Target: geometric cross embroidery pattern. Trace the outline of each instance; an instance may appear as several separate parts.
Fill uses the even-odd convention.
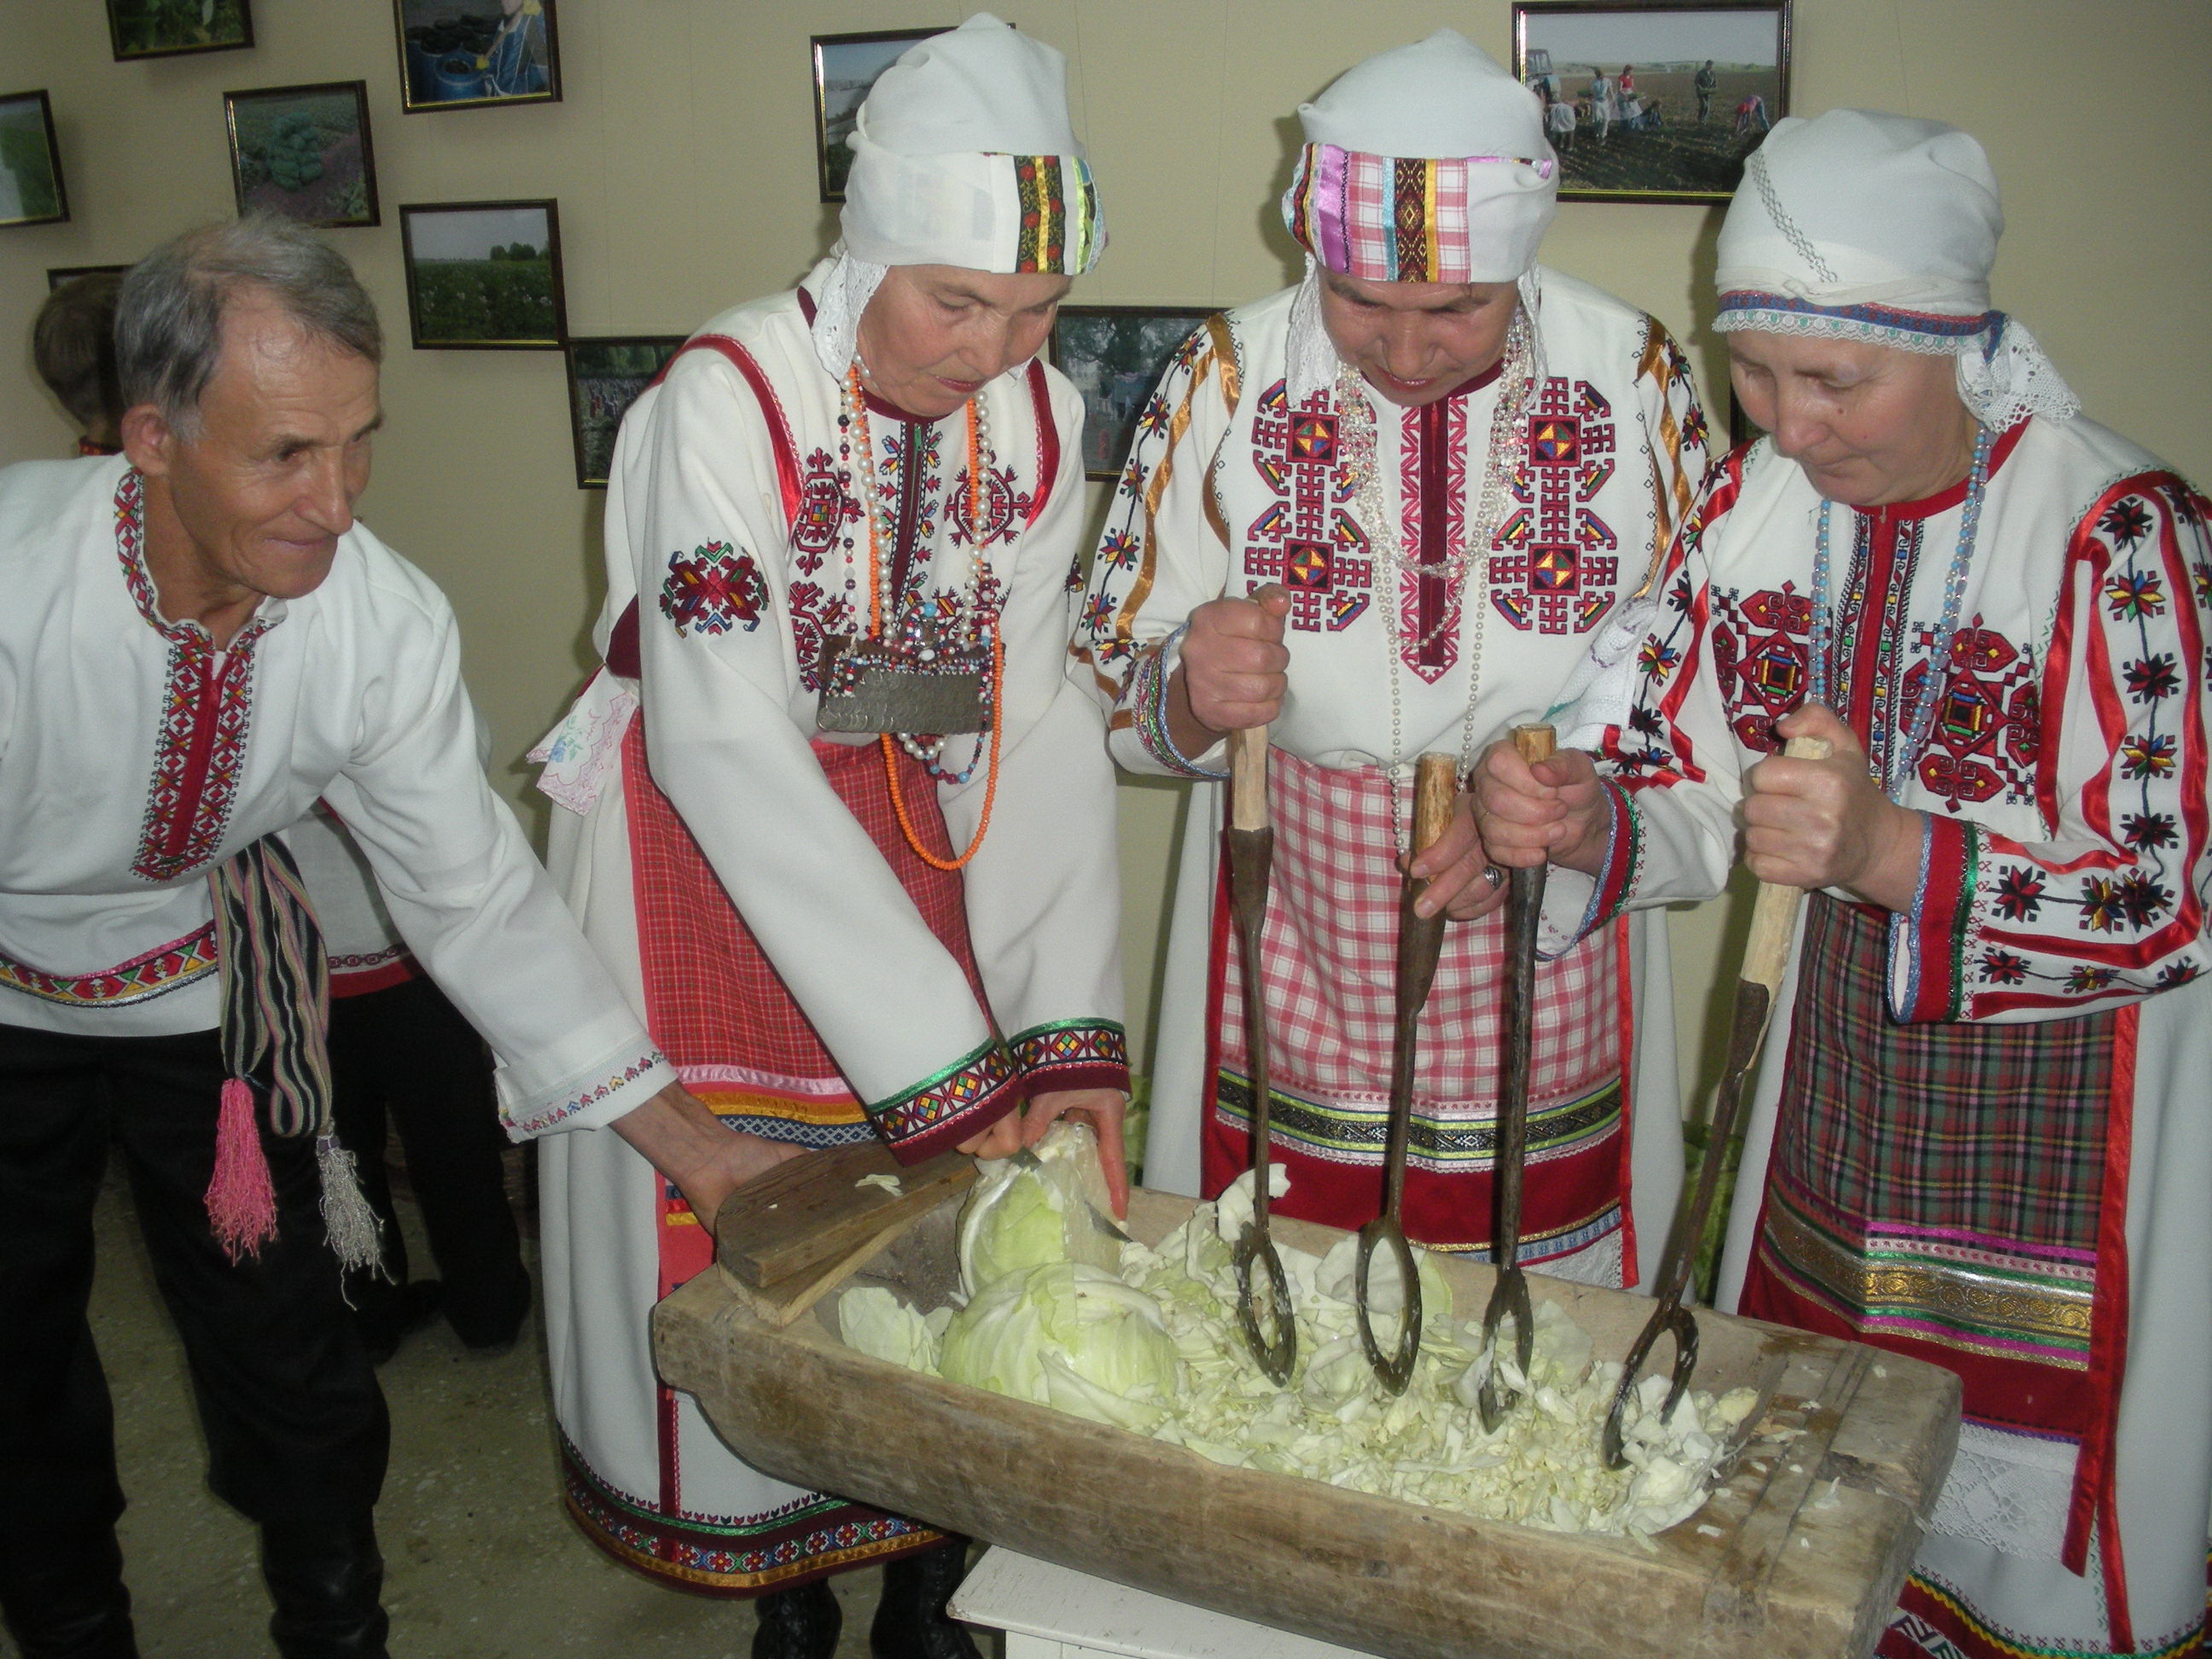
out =
[[[1316,391],[1297,411],[1288,409],[1284,383],[1279,380],[1257,400],[1249,453],[1256,473],[1273,499],[1246,527],[1243,565],[1249,588],[1269,582],[1282,584],[1291,598],[1287,625],[1300,632],[1341,631],[1364,612],[1370,600],[1372,556],[1357,519],[1346,507],[1340,463],[1339,422],[1328,391]]]
[[[1812,601],[1787,582],[1780,588],[1741,595],[1715,589],[1711,596],[1711,651],[1718,687],[1735,734],[1747,748],[1768,752],[1778,746],[1772,732],[1773,723],[1802,702],[1808,686]]]
[[[727,632],[734,622],[749,632],[757,629],[768,597],[766,584],[750,554],[736,552],[728,543],[717,541],[698,547],[690,557],[673,553],[659,601],[661,612],[673,623],[679,635],[692,632],[714,635]]]
[[[1489,568],[1492,605],[1517,629],[1551,635],[1588,633],[1612,610],[1619,576],[1618,538],[1590,506],[1613,475],[1615,440],[1610,403],[1585,380],[1547,376],[1511,467],[1507,513],[1493,540]]]

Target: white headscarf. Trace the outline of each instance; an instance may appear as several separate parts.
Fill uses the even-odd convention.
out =
[[[817,358],[831,374],[842,376],[852,360],[860,317],[890,265],[935,264],[996,273],[1080,274],[1094,264],[1106,240],[1095,185],[1068,116],[1065,56],[985,12],[915,46],[879,76],[859,111],[836,259],[818,298],[813,332]]]
[[[1941,123],[1869,111],[1839,108],[1812,119],[1785,118],[1750,158],[1718,239],[1717,283],[1722,300],[1717,330],[1828,335],[1957,358],[1960,396],[1981,423],[2000,432],[2028,413],[2063,421],[2079,412],[2079,402],[2022,325],[1990,308],[1989,280],[2004,224],[1996,180],[1981,145],[1967,133]]]
[[[1334,379],[1338,362],[1321,322],[1317,269],[1324,267],[1365,280],[1466,283],[1520,282],[1533,320],[1538,300],[1531,276],[1540,238],[1557,212],[1558,168],[1536,96],[1458,32],[1445,28],[1417,43],[1384,52],[1352,68],[1298,112],[1307,142],[1282,205],[1286,224],[1310,257],[1291,318],[1289,394],[1294,402]]]

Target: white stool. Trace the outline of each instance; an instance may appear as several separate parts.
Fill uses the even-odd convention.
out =
[[[1184,1604],[994,1547],[988,1551],[951,1601],[950,1610],[956,1618],[1005,1632],[1005,1659],[1372,1659],[1360,1652]]]

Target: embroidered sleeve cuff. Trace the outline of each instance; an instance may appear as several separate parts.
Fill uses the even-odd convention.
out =
[[[1889,1003],[1892,1017],[1903,1024],[1952,1021],[1961,1018],[1966,987],[1966,959],[1982,832],[1974,824],[1936,814],[1923,814],[1923,833],[1919,875],[1911,910],[1892,916],[1888,944]]]
[[[503,1064],[497,1068],[501,1115],[511,1139],[521,1140],[554,1131],[601,1127],[646,1103],[654,1094],[678,1080],[673,1067],[656,1048],[647,1047],[641,1051],[617,1056],[579,1073],[559,1090],[525,1099],[515,1091],[510,1070]]]
[[[1643,830],[1632,795],[1610,778],[1601,784],[1608,814],[1605,860],[1595,878],[1565,868],[1553,868],[1548,879],[1539,943],[1539,956],[1547,960],[1557,958],[1620,915],[1634,894],[1643,860]],[[1579,902],[1579,915],[1571,908]]]
[[[1024,1097],[1021,1070],[1007,1046],[994,1038],[946,1070],[889,1099],[867,1105],[868,1117],[901,1164],[919,1164],[980,1133],[1019,1104]]]
[[[1142,653],[1131,676],[1124,705],[1132,718],[1136,736],[1147,754],[1164,770],[1175,775],[1218,781],[1227,777],[1224,742],[1218,742],[1198,757],[1187,757],[1176,749],[1169,729],[1167,708],[1170,684],[1180,658],[1180,645],[1184,629],[1180,629],[1155,648]]]
[[[1045,1092],[1090,1089],[1112,1089],[1127,1093],[1130,1086],[1125,1031],[1120,1024],[1104,1020],[1073,1020],[1034,1027],[1012,1037],[1009,1045],[1022,1072],[1026,1096],[1031,1099]]]

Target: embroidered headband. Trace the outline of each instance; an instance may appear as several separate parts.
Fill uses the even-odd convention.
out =
[[[1452,158],[1396,157],[1351,149],[1325,143],[1308,143],[1282,203],[1285,222],[1294,239],[1328,269],[1364,280],[1388,282],[1490,283],[1515,281],[1533,266],[1538,245],[1556,210],[1557,167],[1553,159],[1481,155]]]

